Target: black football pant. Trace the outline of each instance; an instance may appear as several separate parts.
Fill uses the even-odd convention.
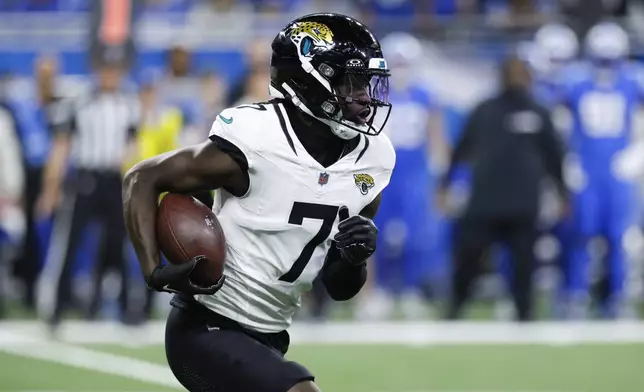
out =
[[[49,288],[55,299],[51,311],[46,312],[50,322],[55,323],[59,322],[65,309],[72,300],[72,278],[74,264],[83,235],[90,222],[96,222],[100,227],[101,239],[94,265],[91,300],[85,316],[90,319],[96,318],[102,304],[101,283],[106,273],[111,269],[118,271],[122,278],[121,291],[119,297],[120,307],[123,315],[127,315],[129,273],[124,250],[126,232],[123,218],[121,188],[122,180],[119,172],[107,172],[88,170],[82,170],[78,172],[64,196],[54,224],[54,229],[43,276],[47,283],[53,283]]]
[[[461,316],[462,309],[469,298],[473,284],[479,275],[483,254],[495,243],[502,243],[508,246],[511,253],[513,265],[513,277],[511,285],[511,289],[519,321],[527,321],[533,319],[532,276],[535,264],[534,247],[538,233],[536,226],[536,219],[529,217],[524,217],[497,219],[465,217],[457,223],[453,246],[452,296],[448,305],[447,318],[456,319]]]
[[[294,386],[301,382],[315,380],[310,372],[298,363],[290,361],[284,357],[289,345],[290,339],[286,331],[275,333],[261,333],[247,329],[234,321],[213,312],[205,308],[190,297],[177,294],[171,302],[173,307],[167,321],[165,335],[166,357],[170,368],[177,379],[189,392],[287,392]]]
[[[25,214],[27,227],[20,252],[20,256],[15,260],[13,267],[13,274],[24,283],[25,289],[24,305],[30,309],[35,310],[35,291],[42,257],[36,228],[36,224],[34,211],[36,202],[41,192],[42,176],[43,169],[30,167],[25,164],[25,189],[24,202]]]

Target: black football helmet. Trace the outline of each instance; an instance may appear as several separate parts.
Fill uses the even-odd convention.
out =
[[[273,39],[272,48],[270,93],[273,97],[290,99],[303,112],[329,125],[334,134],[343,139],[351,139],[362,133],[369,135],[379,135],[391,113],[391,105],[388,100],[390,72],[378,41],[370,30],[362,23],[348,16],[330,13],[319,13],[305,16],[291,22]]]

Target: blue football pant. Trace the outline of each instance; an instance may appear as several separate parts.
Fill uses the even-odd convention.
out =
[[[624,236],[630,225],[635,223],[637,208],[635,190],[632,185],[614,181],[610,183],[599,183],[588,187],[576,195],[571,250],[568,268],[566,270],[565,290],[570,298],[584,298],[589,296],[588,270],[590,257],[587,250],[589,240],[595,236],[603,236],[608,246],[608,253],[606,257],[606,275],[609,288],[609,307],[613,304],[618,304],[623,298],[624,285],[626,278],[627,256],[623,244]]]

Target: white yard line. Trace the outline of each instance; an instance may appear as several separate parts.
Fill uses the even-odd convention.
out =
[[[488,322],[445,323],[441,322],[431,323],[388,322],[384,323],[355,323],[297,324],[290,330],[294,344],[401,344],[425,346],[437,345],[512,344],[562,345],[596,343],[644,343],[644,323],[615,322],[611,323],[539,323],[524,325]],[[136,346],[157,345],[163,342],[165,326],[163,322],[154,322],[138,328],[125,327],[113,322],[92,323],[72,321],[63,324],[59,336],[60,342],[50,341],[42,324],[31,321],[11,321],[0,323],[0,352],[4,352],[128,378],[155,385],[173,388],[182,388],[166,366],[76,346],[69,344],[115,344],[123,346]],[[565,392],[556,390],[504,389],[495,390],[481,389],[444,390],[429,389],[404,391],[409,392]],[[61,391],[19,391],[14,392],[65,392]]]
[[[293,344],[396,344],[418,346],[451,345],[515,345],[519,344],[542,345],[615,344],[644,343],[644,322],[609,322],[553,323],[549,322],[526,324],[487,322],[467,322],[457,323],[435,322],[398,322],[368,323],[354,322],[340,323],[335,322],[320,324],[297,323],[289,330]],[[126,327],[114,322],[89,323],[80,321],[70,321],[63,324],[59,338],[61,342],[77,344],[111,344],[134,347],[163,344],[165,329],[165,322],[153,322],[141,327]],[[0,331],[47,340],[46,332],[42,325],[32,321],[24,322],[0,322]],[[0,334],[0,345],[4,339]]]
[[[7,353],[51,362],[128,378],[150,384],[173,388],[181,388],[181,386],[166,366],[156,364],[123,356],[115,355],[80,347],[76,347],[62,343],[47,341],[41,338],[8,332],[0,329],[0,351]]]
[[[420,390],[406,390],[402,391],[384,390],[372,391],[375,392],[574,392],[572,391],[550,390],[518,389],[519,390],[513,389],[460,389],[456,390],[452,389],[439,389],[441,390],[433,389],[424,389]]]
[[[574,392],[572,391],[550,390],[518,389],[460,389],[456,390],[452,389],[439,389],[441,390],[433,389],[423,389],[421,390],[405,390],[401,391],[395,390],[384,390],[372,391],[375,392]]]
[[[548,390],[520,389],[519,390],[513,389],[443,389],[416,389],[412,390],[376,390],[370,392],[572,392],[574,391]],[[2,390],[2,392],[69,392],[64,390]],[[158,392],[155,390],[149,390],[135,391],[129,390],[126,392]],[[117,390],[107,391],[101,390],[101,392],[124,392]],[[79,392],[79,390],[75,388],[74,392]]]

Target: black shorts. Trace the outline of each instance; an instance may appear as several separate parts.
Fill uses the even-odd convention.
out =
[[[189,391],[204,392],[286,392],[301,381],[313,381],[314,378],[307,369],[297,363],[285,359],[284,354],[288,347],[288,334],[284,332],[273,334],[263,334],[244,329],[236,322],[210,311],[190,298],[177,296],[172,300],[173,308],[167,320],[165,341],[166,355],[170,368],[180,383]]]

